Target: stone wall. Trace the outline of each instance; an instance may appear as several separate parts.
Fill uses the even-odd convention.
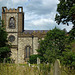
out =
[[[32,50],[32,37],[27,37],[21,38],[23,37],[19,38],[18,39],[18,63],[24,63],[25,62],[24,57],[24,52],[25,48],[27,45],[31,47]],[[33,53],[31,54],[37,54],[36,48],[37,50],[38,48],[38,37],[34,37],[33,40]]]
[[[38,42],[38,37],[34,37],[33,40],[33,54],[37,54],[37,51],[36,51],[38,48],[39,43]]]
[[[17,38],[18,34],[17,33],[13,33],[12,35],[12,33],[8,33],[8,38],[9,38],[10,34],[11,35],[15,36],[15,40],[12,42],[9,41],[10,44],[13,45],[17,45],[18,41],[17,43]],[[9,39],[8,39],[8,40],[9,40]]]
[[[18,14],[16,13],[6,13],[6,31],[9,32],[18,32]],[[13,17],[15,18],[15,25],[16,25],[15,29],[10,29],[9,26],[9,20],[12,16]]]
[[[18,57],[17,52],[17,48],[11,48],[11,57],[14,61],[16,64],[18,61],[17,62],[18,58],[17,60]]]

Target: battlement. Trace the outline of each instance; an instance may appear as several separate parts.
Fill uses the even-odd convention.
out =
[[[19,37],[32,37],[32,35],[39,38],[43,38],[46,34],[48,31],[49,30],[26,30],[22,33],[19,33]]]
[[[23,12],[23,7],[18,7],[16,10],[15,8],[11,9],[13,8],[7,9],[7,7],[2,7],[2,13],[12,13],[10,12],[14,13]]]

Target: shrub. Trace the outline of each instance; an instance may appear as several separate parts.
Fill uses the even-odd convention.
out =
[[[39,57],[38,53],[37,55],[31,55],[29,58],[29,62],[32,64],[36,64],[37,62],[37,57]]]

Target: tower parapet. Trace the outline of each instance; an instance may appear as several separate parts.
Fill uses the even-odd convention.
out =
[[[10,33],[11,31],[14,30],[14,29],[9,29],[9,21],[11,18],[14,18],[15,21],[15,30],[17,30],[17,32],[23,32],[24,31],[24,12],[23,12],[23,7],[19,7],[16,9],[15,8],[11,8],[9,9],[7,7],[2,7],[2,19],[4,21],[4,24],[5,26],[4,27],[6,30],[8,29],[8,30],[10,30]],[[7,25],[7,26],[6,26]],[[6,28],[7,28],[7,29]],[[17,29],[18,29],[18,30]],[[8,32],[9,32],[9,31]]]
[[[7,7],[2,7],[2,13],[16,13],[23,12],[23,7],[18,7],[17,9],[13,8],[7,9]]]

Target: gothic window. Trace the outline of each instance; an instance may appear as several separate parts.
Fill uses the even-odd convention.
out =
[[[12,42],[15,40],[15,37],[12,35],[10,35],[8,39],[11,43]]]
[[[30,54],[30,47],[28,45],[26,48],[26,58],[29,58]]]
[[[30,46],[26,46],[24,52],[24,59],[27,58],[29,58],[30,54],[31,56],[32,50]]]
[[[15,27],[15,20],[12,16],[9,21],[9,28],[10,28],[14,29]]]

